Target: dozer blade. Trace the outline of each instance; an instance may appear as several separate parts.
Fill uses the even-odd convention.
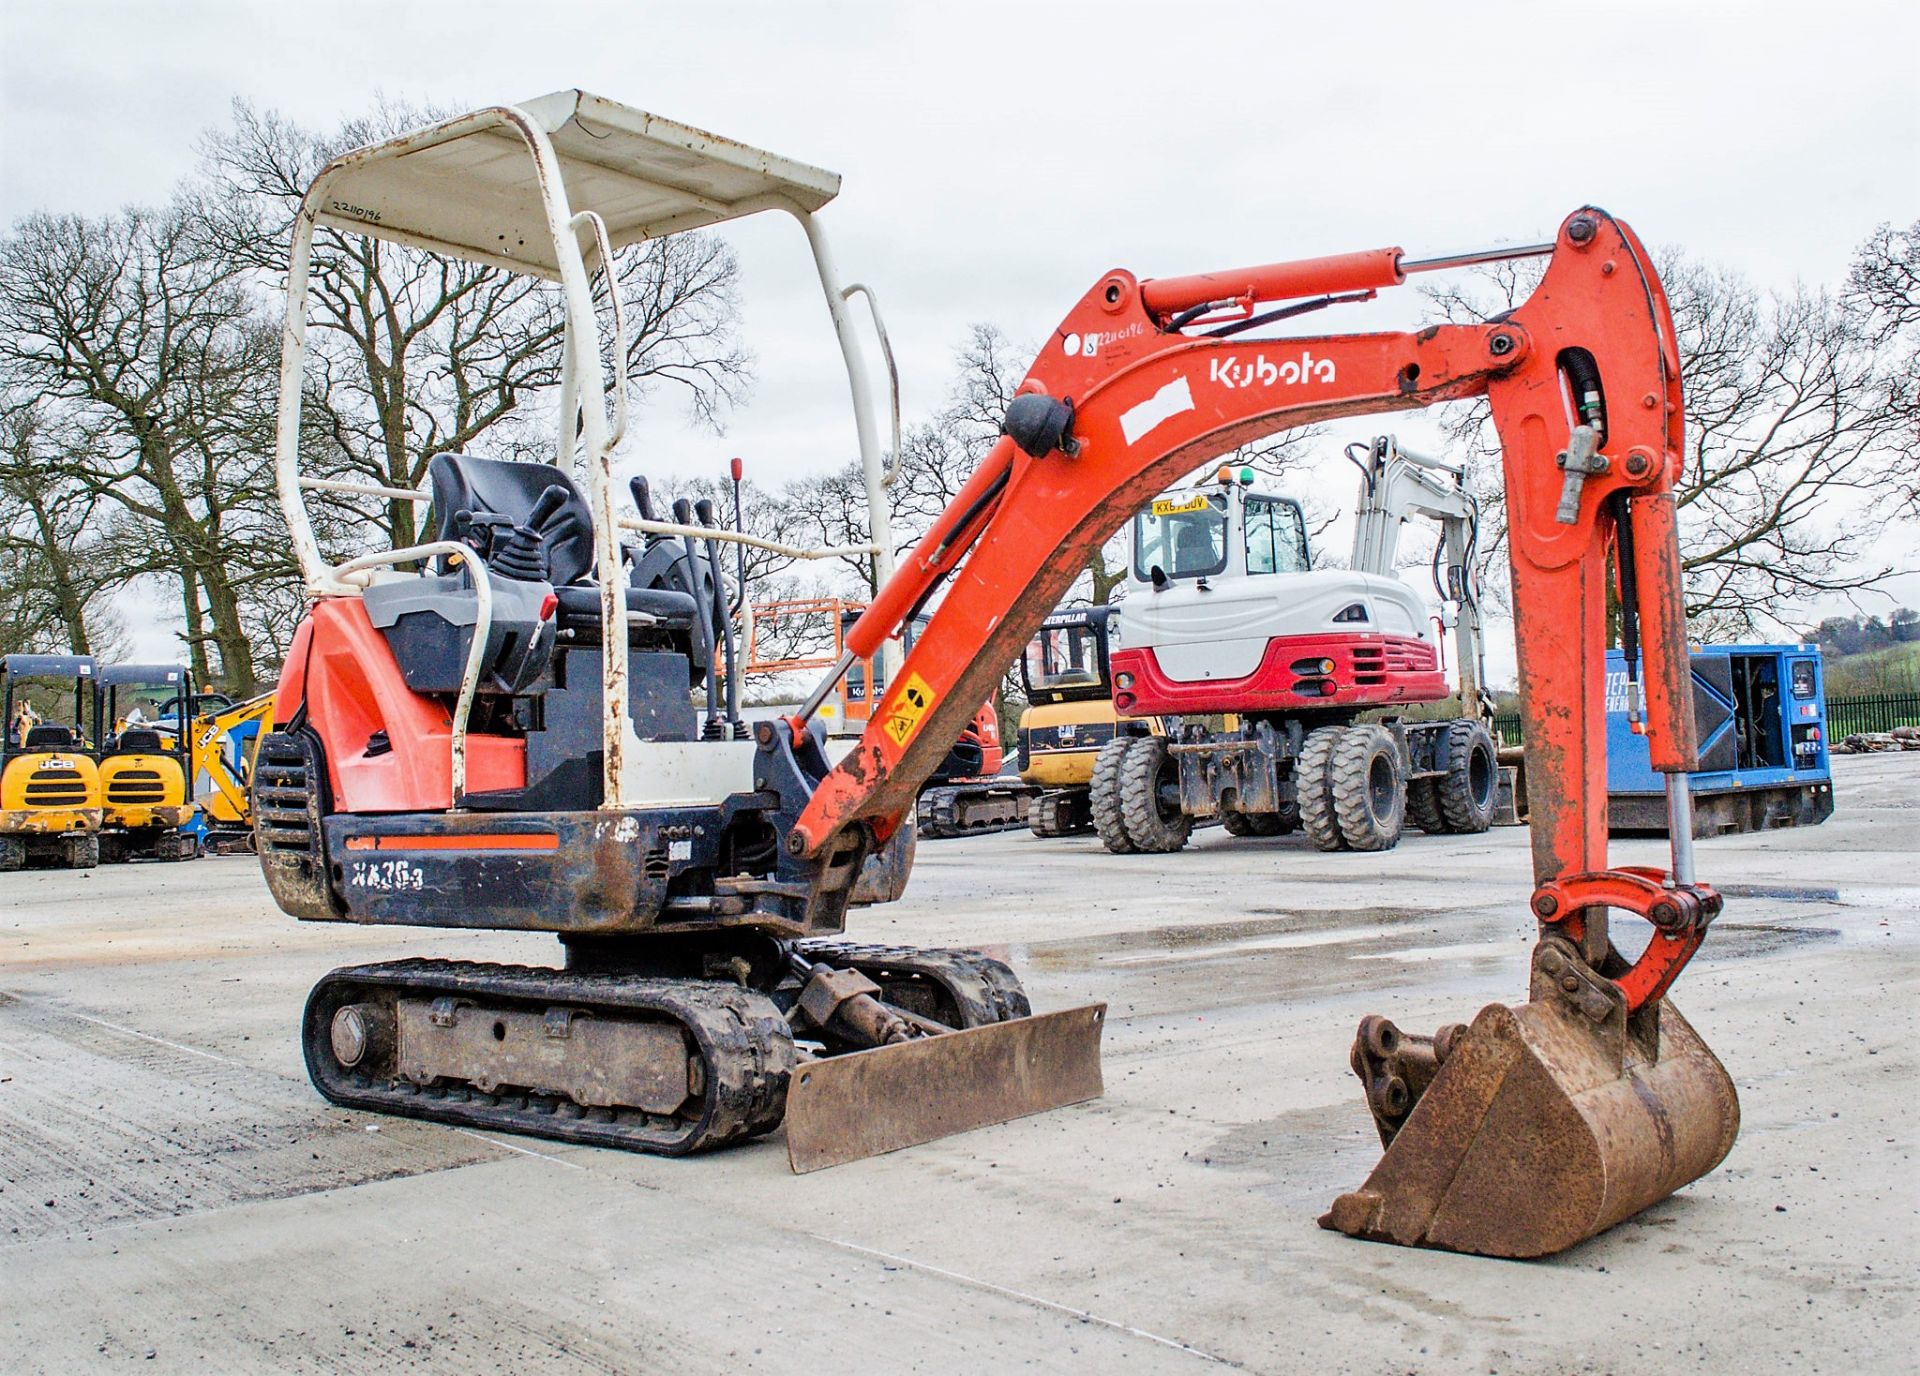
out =
[[[1031,1016],[806,1063],[795,1070],[789,1083],[784,1122],[791,1168],[796,1173],[810,1172],[1094,1098],[1103,1093],[1099,1051],[1106,1004],[1094,1004],[1048,1014]]]
[[[1437,1037],[1440,1064],[1433,1070],[1434,1044],[1400,1037],[1384,1020],[1368,1019],[1355,1049],[1355,1068],[1362,1073],[1369,1035],[1378,1054],[1382,1025],[1389,1041],[1409,1042],[1406,1076],[1376,1059],[1369,1099],[1418,1099],[1396,1128],[1377,1111],[1388,1148],[1360,1190],[1339,1197],[1320,1225],[1364,1239],[1510,1258],[1547,1256],[1598,1234],[1715,1168],[1731,1148],[1740,1122],[1735,1090],[1724,1068],[1673,1006],[1663,1001],[1628,1018],[1623,1004],[1608,1010],[1590,1000],[1539,999],[1519,1007],[1489,1005],[1468,1029],[1447,1029]],[[1418,1091],[1422,1063],[1433,1075],[1423,1094]]]

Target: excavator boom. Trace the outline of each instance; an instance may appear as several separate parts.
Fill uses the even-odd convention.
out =
[[[1007,412],[1002,438],[847,636],[848,655],[868,656],[946,582],[945,595],[879,705],[859,746],[819,783],[787,841],[795,854],[828,855],[861,828],[884,840],[911,807],[915,791],[985,693],[1084,567],[1086,558],[1147,498],[1216,456],[1284,428],[1485,395],[1502,442],[1533,825],[1534,911],[1542,930],[1528,1005],[1487,1010],[1468,1032],[1416,1040],[1371,1021],[1354,1053],[1389,1152],[1372,1179],[1322,1221],[1356,1235],[1517,1256],[1557,1250],[1649,1204],[1714,1166],[1730,1146],[1738,1118],[1726,1072],[1670,1008],[1662,1053],[1663,994],[1697,947],[1720,899],[1692,876],[1689,826],[1675,826],[1674,873],[1607,868],[1603,702],[1608,548],[1616,549],[1630,660],[1655,767],[1668,772],[1675,812],[1685,811],[1685,772],[1695,766],[1673,488],[1682,467],[1680,370],[1668,306],[1647,252],[1627,225],[1591,206],[1568,216],[1551,245],[1414,264],[1394,249],[1142,283],[1122,269],[1105,274],[1050,335]],[[1394,333],[1248,339],[1244,331],[1336,301],[1367,298],[1415,271],[1493,257],[1549,256],[1541,283],[1524,304],[1494,321]],[[1556,1226],[1531,1228],[1477,1182],[1522,1169],[1542,1149],[1562,1168]],[[1608,907],[1642,915],[1657,931],[1638,961],[1625,962],[1607,940]],[[1560,1135],[1543,1148],[1529,1124],[1552,1119]]]

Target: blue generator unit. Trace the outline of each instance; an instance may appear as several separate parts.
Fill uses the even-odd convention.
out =
[[[1713,645],[1692,654],[1692,687],[1701,768],[1690,776],[1696,837],[1819,824],[1833,812],[1822,660],[1816,645]],[[1611,651],[1607,676],[1609,826],[1613,832],[1666,833],[1667,818],[1663,776],[1651,769],[1647,741],[1629,728],[1626,662],[1619,651]]]

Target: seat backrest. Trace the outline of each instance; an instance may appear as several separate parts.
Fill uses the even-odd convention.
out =
[[[579,582],[591,573],[594,563],[593,534],[590,508],[569,475],[558,467],[541,463],[492,460],[445,452],[432,458],[429,469],[438,540],[460,540],[465,532],[461,513],[501,515],[517,525],[525,523],[546,490],[559,486],[567,496],[561,510],[544,522],[541,529],[549,570],[549,581],[557,586]]]
[[[1175,553],[1176,569],[1168,571],[1185,574],[1208,570],[1218,561],[1218,550],[1208,526],[1197,523],[1185,523],[1177,532]]]
[[[123,753],[154,753],[162,751],[163,747],[159,733],[149,728],[131,727],[121,732],[116,749]]]
[[[71,728],[56,724],[46,724],[33,727],[28,731],[24,746],[28,750],[68,750],[74,748],[74,734]]]

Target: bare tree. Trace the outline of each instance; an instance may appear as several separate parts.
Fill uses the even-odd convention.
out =
[[[130,209],[108,218],[31,215],[0,242],[0,371],[10,389],[41,395],[40,424],[59,433],[46,474],[49,484],[72,483],[136,521],[108,544],[117,557],[100,575],[115,583],[152,572],[170,574],[179,586],[193,668],[203,682],[213,678],[213,649],[223,681],[237,692],[257,687],[254,633],[243,606],[251,589],[291,578],[290,562],[272,494],[270,430],[275,348],[230,264],[208,251],[202,207],[185,198],[159,211]]]
[[[1911,517],[1920,506],[1920,218],[1903,227],[1881,224],[1857,250],[1843,299],[1857,315],[1894,382],[1892,400],[1900,422],[1890,474]]]
[[[99,547],[100,534],[89,525],[103,501],[96,491],[69,476],[63,457],[50,452],[51,437],[42,422],[37,398],[19,397],[0,402],[0,604],[4,604],[5,635],[0,640],[7,650],[62,650],[78,655],[94,655],[101,637],[95,632],[111,613],[101,597],[110,580],[103,575],[112,562]]]
[[[545,457],[551,431],[534,404],[557,380],[564,321],[558,294],[542,281],[322,227],[314,239],[310,317],[310,374],[304,401],[309,461],[338,475],[400,489],[417,489],[434,454],[467,450],[483,437],[503,457]],[[693,418],[715,424],[751,383],[751,358],[738,340],[737,264],[730,246],[713,236],[682,235],[617,252],[614,273],[629,326],[628,374],[640,395],[663,383],[680,392]],[[431,122],[445,113],[396,103],[323,135],[236,100],[231,127],[207,135],[202,150],[210,186],[229,211],[220,222],[224,251],[272,284],[283,274],[291,227],[306,187],[324,164],[339,153]],[[414,543],[418,533],[414,503],[394,500],[381,513],[384,537],[397,547]]]
[[[1765,294],[1737,275],[1669,250],[1657,256],[1675,319],[1686,401],[1685,472],[1678,488],[1689,622],[1702,635],[1746,634],[1766,625],[1781,625],[1796,601],[1874,587],[1891,571],[1864,561],[1868,516],[1885,502],[1891,438],[1899,415],[1894,379],[1859,318],[1828,293],[1803,287]],[[1486,320],[1523,300],[1538,280],[1538,265],[1511,263],[1428,295],[1438,316],[1458,322]],[[1487,555],[1505,544],[1497,441],[1481,401],[1453,412],[1452,436],[1477,456],[1476,483],[1494,517]]]

